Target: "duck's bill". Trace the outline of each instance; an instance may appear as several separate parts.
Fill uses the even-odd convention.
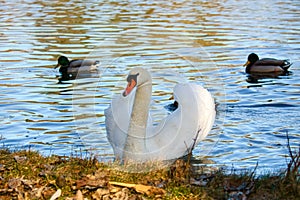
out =
[[[247,61],[243,66],[245,67],[246,66],[250,64],[250,61]]]
[[[59,64],[58,64],[53,68],[55,69],[61,65]]]

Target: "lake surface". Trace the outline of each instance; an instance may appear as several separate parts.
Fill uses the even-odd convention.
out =
[[[288,155],[286,133],[288,132],[292,148],[296,149],[300,143],[300,58],[300,1],[294,1],[189,1],[146,1],[142,2],[130,1],[111,1],[105,2],[91,1],[27,1],[18,2],[10,1],[1,1],[0,14],[0,107],[0,144],[13,150],[32,148],[46,155],[54,154],[65,155],[97,155],[100,160],[108,161],[113,159],[112,149],[106,137],[103,110],[107,108],[113,96],[123,90],[126,84],[125,78],[131,67],[140,66],[149,69],[153,77],[153,99],[150,113],[157,122],[169,113],[164,107],[171,103],[172,89],[177,82],[194,81],[206,87],[213,95],[217,104],[217,117],[213,129],[208,137],[194,149],[194,155],[197,159],[205,157],[218,165],[234,166],[236,168],[251,168],[258,162],[260,169],[277,169],[286,165]],[[255,52],[262,57],[289,58],[293,63],[289,75],[276,77],[253,79],[245,73],[243,66],[250,52]],[[90,74],[81,74],[74,80],[59,82],[59,73],[55,66],[59,55],[65,55],[72,59],[81,58],[98,59],[101,63],[98,73]]]

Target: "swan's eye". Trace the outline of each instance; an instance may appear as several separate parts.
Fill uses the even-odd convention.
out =
[[[137,76],[140,74],[138,73],[135,75],[128,75],[127,80],[127,82],[131,82],[133,79],[136,83],[137,81]]]

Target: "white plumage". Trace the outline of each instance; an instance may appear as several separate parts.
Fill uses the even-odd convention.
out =
[[[128,85],[124,93],[117,96],[113,99],[109,108],[105,110],[105,120],[108,139],[113,148],[116,159],[121,160],[145,161],[158,160],[169,160],[178,158],[188,154],[194,143],[198,144],[202,140],[207,136],[213,125],[215,117],[215,106],[213,98],[208,91],[199,85],[192,83],[177,84],[174,89],[174,98],[178,103],[178,108],[172,113],[165,118],[157,125],[153,127],[149,114],[149,108],[151,99],[152,81],[150,73],[146,70],[142,68],[134,68],[129,74],[127,79]]]

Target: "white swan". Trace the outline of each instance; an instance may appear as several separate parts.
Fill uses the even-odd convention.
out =
[[[127,80],[128,84],[124,92],[113,99],[110,106],[105,111],[105,120],[108,139],[113,148],[116,159],[126,161],[130,160],[135,161],[169,160],[178,158],[188,154],[194,143],[197,144],[206,137],[212,127],[215,117],[215,106],[214,101],[209,92],[201,86],[191,83],[177,84],[174,89],[174,98],[178,103],[178,107],[175,111],[160,122],[157,126],[153,126],[149,114],[149,108],[151,99],[152,85],[152,79],[150,73],[146,70],[142,68],[134,68],[129,73]]]

